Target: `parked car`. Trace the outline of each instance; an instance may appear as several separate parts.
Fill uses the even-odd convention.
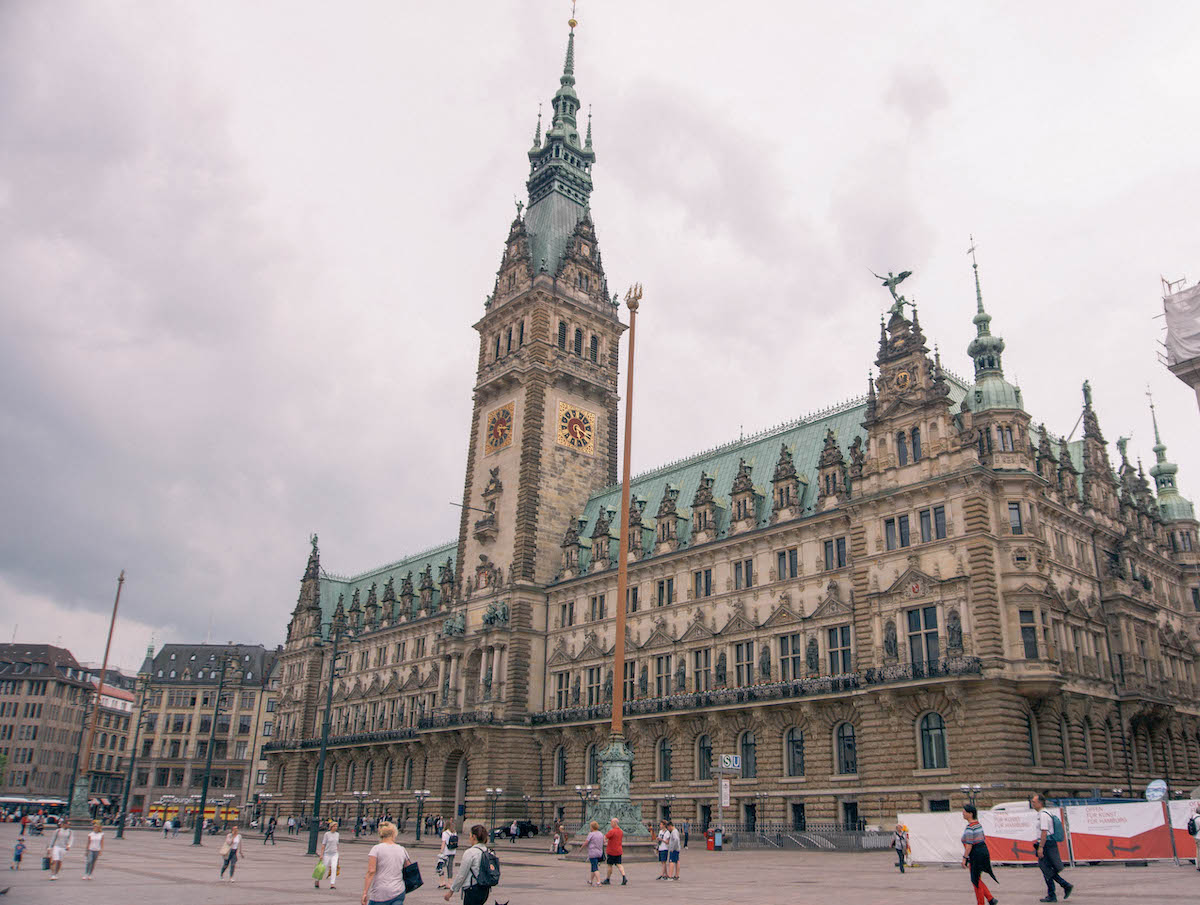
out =
[[[539,832],[537,825],[530,821],[521,821],[517,821],[518,833],[518,838],[537,836]],[[506,837],[511,839],[511,830],[512,824],[508,823],[493,829],[492,834],[494,838]]]

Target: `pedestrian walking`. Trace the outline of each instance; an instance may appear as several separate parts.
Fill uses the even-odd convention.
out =
[[[269,839],[272,845],[276,845],[275,834],[277,822],[276,818],[273,816],[269,818],[266,824],[266,830],[264,836],[263,843],[265,846]]]
[[[12,863],[9,870],[19,870],[20,868],[23,854],[27,846],[23,839],[19,838],[14,847]]]
[[[378,827],[379,842],[369,851],[361,901],[362,905],[402,905],[405,895],[404,868],[413,863],[406,849],[396,842],[397,828],[391,821],[382,821]]]
[[[519,826],[516,820],[514,820],[510,827],[511,844],[515,844],[520,833]]]
[[[69,820],[62,819],[51,838],[48,846],[47,855],[50,859],[50,880],[56,880],[61,869],[63,859],[72,846],[73,838],[69,825]]]
[[[171,832],[172,826],[172,822],[169,818],[163,821],[163,838],[165,839],[169,837]]]
[[[83,879],[90,880],[97,861],[103,849],[104,836],[102,822],[97,820],[92,823],[92,830],[87,837],[87,848],[85,854],[85,865]]]
[[[326,869],[325,875],[329,877],[329,887],[332,891],[336,887],[336,882],[339,859],[339,851],[340,835],[338,831],[338,825],[337,821],[331,821],[327,831],[322,837],[319,849],[318,855]],[[314,888],[320,888],[320,879],[314,879]]]
[[[660,875],[655,879],[664,880],[668,879],[668,869],[667,864],[669,841],[669,833],[666,820],[660,820],[658,831],[656,835],[658,860],[660,864]]]
[[[605,834],[606,846],[605,850],[607,866],[606,878],[602,881],[602,885],[609,885],[611,881],[612,871],[615,865],[622,877],[621,885],[627,885],[628,881],[622,864],[623,846],[623,832],[620,827],[618,819],[614,817],[611,821],[611,827]]]
[[[289,835],[293,835],[295,828],[295,818],[289,815],[287,823],[287,831]]]
[[[682,835],[682,844],[684,849],[688,848],[688,843],[690,832],[690,821],[683,821],[681,825]]]
[[[905,873],[905,860],[909,844],[908,834],[903,825],[898,824],[895,829],[892,839],[891,844],[897,855],[897,866],[902,874]]]
[[[437,865],[438,874],[441,879],[438,886],[447,889],[451,886],[449,881],[454,877],[454,863],[459,841],[452,822],[448,824],[444,823],[439,816],[437,823],[443,827],[441,834],[442,846]]]
[[[668,820],[667,827],[669,835],[668,842],[668,878],[676,881],[680,880],[680,860],[682,841],[679,831],[672,821]]]
[[[975,804],[964,804],[962,815],[967,824],[961,838],[964,850],[962,866],[970,871],[970,880],[975,891],[976,905],[996,905],[997,901],[981,878],[984,873],[990,875],[994,882],[998,882],[992,869],[989,851],[986,844],[984,831],[978,819],[978,812]]]
[[[443,898],[448,902],[454,894],[461,891],[463,905],[483,905],[490,893],[491,887],[498,879],[499,864],[486,845],[488,834],[488,829],[479,823],[471,827],[472,846],[465,852],[458,870],[454,875],[453,883],[446,891]],[[485,854],[490,856],[491,865],[496,871],[489,883],[485,881],[485,871],[484,858]]]
[[[599,863],[604,858],[605,839],[603,834],[599,832],[599,823],[593,820],[590,824],[590,831],[585,840],[584,844],[589,862],[590,871],[588,883],[589,886],[600,886]]]
[[[179,834],[182,821],[177,817],[172,823],[171,832],[172,830],[172,838],[176,838]]]
[[[1188,823],[1188,828],[1195,841],[1196,847],[1196,854],[1195,865],[1197,870],[1200,871],[1200,804],[1196,804],[1193,809],[1193,814]]]
[[[241,838],[238,826],[234,824],[226,836],[225,841],[221,848],[221,853],[224,857],[223,865],[221,869],[221,877],[223,880],[226,868],[230,871],[229,881],[234,883],[236,864],[241,856]]]
[[[26,831],[29,823],[29,819],[28,812],[21,817],[21,828],[20,835],[25,837]]]
[[[1064,900],[1070,897],[1074,886],[1063,879],[1061,873],[1064,867],[1058,848],[1059,823],[1045,809],[1045,799],[1043,795],[1035,793],[1030,799],[1031,806],[1037,813],[1037,828],[1034,845],[1039,865],[1046,883],[1047,895],[1038,901],[1045,902],[1057,902],[1055,883],[1062,887]]]

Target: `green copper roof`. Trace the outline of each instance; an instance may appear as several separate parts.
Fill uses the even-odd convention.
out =
[[[1160,513],[1165,521],[1182,520],[1191,520],[1195,518],[1193,504],[1179,493],[1176,480],[1178,466],[1166,458],[1166,447],[1161,438],[1152,401],[1151,410],[1155,441],[1154,451],[1157,463],[1149,470],[1155,482]]]
[[[366,604],[368,592],[373,583],[377,585],[377,595],[381,603],[386,583],[390,579],[394,579],[394,588],[398,607],[402,580],[411,573],[414,592],[419,596],[420,575],[429,567],[434,583],[433,599],[435,603],[440,603],[440,591],[437,587],[440,566],[453,561],[457,553],[457,541],[453,541],[375,569],[353,576],[338,576],[322,572],[319,582],[323,623],[331,621],[333,612],[337,604],[339,595],[344,595],[344,607],[349,610],[355,590],[360,591],[360,606]]]
[[[678,535],[681,546],[687,546],[691,537],[691,509],[702,475],[712,477],[718,538],[728,535],[731,487],[742,459],[751,467],[752,482],[758,495],[757,526],[762,527],[770,523],[774,471],[780,456],[781,445],[786,445],[793,456],[793,463],[800,481],[801,503],[807,516],[815,512],[818,464],[827,430],[832,429],[845,459],[849,462],[848,450],[856,438],[868,439],[862,424],[866,411],[865,397],[668,465],[633,478],[630,493],[643,504],[643,550],[651,549],[654,543],[655,515],[669,485],[677,491]],[[580,552],[581,566],[591,563],[590,538],[600,511],[620,509],[620,485],[614,485],[590,497],[582,515],[586,523],[580,534],[583,548]],[[959,405],[967,388],[954,378],[948,378],[951,406]],[[610,561],[615,563],[621,514],[611,520]]]
[[[973,320],[978,333],[968,346],[967,351],[974,363],[976,383],[972,393],[968,396],[968,403],[972,411],[978,412],[995,409],[1023,409],[1020,391],[1003,377],[1002,356],[1005,346],[1003,338],[990,332],[991,317],[984,308],[977,264],[974,260],[974,248],[972,244],[973,267],[976,293],[977,310]]]

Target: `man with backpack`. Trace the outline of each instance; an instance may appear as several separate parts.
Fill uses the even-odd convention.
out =
[[[1187,826],[1188,833],[1194,838],[1196,846],[1196,857],[1195,861],[1196,869],[1200,872],[1200,804],[1196,804],[1194,808],[1193,814],[1189,819]]]
[[[1065,839],[1061,821],[1045,810],[1045,799],[1043,795],[1035,793],[1030,799],[1030,805],[1037,814],[1037,833],[1034,843],[1034,848],[1038,858],[1038,863],[1046,883],[1047,895],[1040,902],[1057,902],[1055,882],[1062,887],[1064,900],[1070,897],[1075,887],[1061,878],[1063,864],[1057,844]]]
[[[445,901],[449,902],[453,894],[461,890],[463,905],[481,905],[488,900],[491,889],[499,883],[500,875],[500,865],[497,856],[486,845],[489,831],[483,825],[477,824],[471,827],[472,845],[464,854],[451,886],[444,895]]]

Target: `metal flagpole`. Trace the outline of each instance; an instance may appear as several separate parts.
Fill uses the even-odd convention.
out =
[[[71,804],[69,809],[71,818],[86,818],[90,815],[87,802],[90,791],[90,784],[87,780],[89,773],[90,756],[98,725],[99,713],[114,629],[124,580],[124,570],[121,570],[118,580],[118,585],[114,602],[98,686],[96,692],[96,702],[93,711],[85,749],[77,767],[80,771],[75,778]]]

